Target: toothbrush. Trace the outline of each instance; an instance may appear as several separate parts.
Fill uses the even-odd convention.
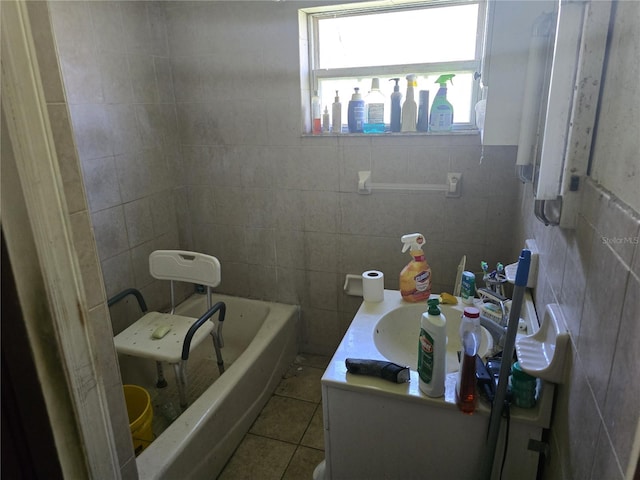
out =
[[[488,277],[488,263],[485,261],[481,261],[481,267],[483,274],[483,280],[486,280]]]

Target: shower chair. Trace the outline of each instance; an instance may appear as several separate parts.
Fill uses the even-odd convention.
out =
[[[221,280],[220,263],[216,257],[195,252],[175,250],[156,250],[149,255],[149,266],[151,275],[157,279],[170,281],[171,309],[169,313],[149,312],[141,292],[134,288],[125,289],[108,300],[109,308],[129,295],[135,296],[143,316],[113,338],[118,353],[155,360],[157,368],[157,388],[163,388],[167,386],[163,370],[163,362],[173,365],[180,399],[180,405],[184,410],[187,406],[187,363],[190,351],[201,343],[210,333],[212,337],[218,368],[221,375],[224,371],[224,363],[221,352],[223,345],[222,330],[226,309],[224,302],[218,302],[212,305],[212,288],[218,286]],[[207,311],[198,318],[194,318],[175,314],[175,299],[174,284],[177,281],[207,286]],[[217,324],[212,320],[217,311]]]

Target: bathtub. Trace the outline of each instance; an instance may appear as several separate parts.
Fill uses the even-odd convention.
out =
[[[227,308],[223,331],[225,346],[222,350],[226,371],[196,399],[189,398],[189,407],[137,457],[137,466],[140,479],[213,479],[217,477],[251,425],[274,391],[282,376],[297,354],[297,324],[299,309],[295,306],[251,300],[223,295],[214,295],[213,302],[224,301]],[[191,316],[197,316],[206,310],[206,296],[197,294],[187,299],[176,309],[176,313]],[[172,370],[167,368],[167,378],[170,383],[175,381]],[[205,341],[199,348],[204,346],[214,351],[210,341]]]

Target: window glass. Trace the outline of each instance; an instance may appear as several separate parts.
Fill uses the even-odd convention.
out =
[[[318,68],[342,68],[368,66],[443,62],[475,59],[477,27],[478,4],[469,4],[444,7],[325,18],[318,18],[319,60]]]
[[[329,112],[337,92],[342,104],[343,133],[346,129],[348,103],[356,87],[365,99],[371,88],[371,78],[380,78],[380,89],[387,100],[384,113],[387,128],[390,122],[390,98],[395,82],[391,79],[399,78],[400,91],[405,99],[407,86],[406,75],[416,74],[415,102],[419,102],[421,89],[429,91],[429,111],[439,86],[435,81],[441,74],[454,73],[453,84],[448,84],[447,99],[454,107],[454,130],[475,127],[475,121],[473,108],[478,98],[479,83],[473,75],[480,70],[481,43],[484,25],[484,2],[474,1],[424,2],[407,7],[397,6],[353,11],[337,6],[331,11],[323,11],[310,14],[309,28],[310,50],[310,92],[318,91],[322,110],[327,105]]]

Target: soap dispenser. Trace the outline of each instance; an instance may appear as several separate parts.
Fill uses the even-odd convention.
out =
[[[356,87],[348,105],[348,125],[349,133],[363,133],[363,129],[364,125],[366,112],[365,111],[365,102],[362,98],[362,96],[359,92],[359,88]]]

